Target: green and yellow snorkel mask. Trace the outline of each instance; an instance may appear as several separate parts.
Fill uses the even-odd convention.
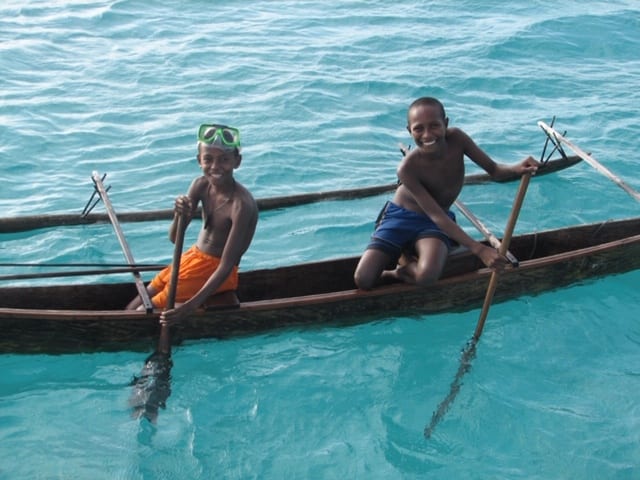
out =
[[[240,133],[237,128],[216,124],[203,124],[199,127],[198,134],[198,142],[205,145],[216,146],[225,150],[240,150]]]

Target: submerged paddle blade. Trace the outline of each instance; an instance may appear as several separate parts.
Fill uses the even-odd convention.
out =
[[[437,410],[434,411],[430,422],[424,429],[424,434],[425,438],[429,439],[437,425],[444,416],[455,399],[462,385],[463,376],[471,369],[472,360],[475,358],[476,352],[477,339],[472,338],[463,349],[459,366],[453,381],[450,386],[450,390],[448,394],[438,406]]]
[[[146,358],[140,377],[135,377],[132,383],[133,389],[129,404],[133,410],[131,415],[135,418],[145,417],[152,423],[156,424],[159,408],[166,408],[166,401],[171,394],[170,373],[172,367],[170,329],[166,324],[162,324],[158,346],[155,352]],[[178,219],[169,292],[167,303],[167,309],[173,309],[175,305],[176,291],[180,266],[180,262],[186,226],[184,219],[181,215]]]
[[[157,351],[147,358],[143,367],[140,376],[135,376],[131,384],[133,388],[129,401],[129,405],[132,410],[131,417],[138,419],[143,417],[155,424],[157,421],[159,408],[166,408],[166,401],[171,393],[171,369],[173,364],[170,355]]]

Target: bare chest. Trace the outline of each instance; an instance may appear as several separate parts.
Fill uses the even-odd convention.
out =
[[[234,200],[233,193],[227,195],[214,192],[212,192],[202,198],[202,228],[198,237],[198,247],[202,250],[213,255],[220,256],[225,245],[232,225],[232,212]]]
[[[460,193],[464,179],[464,164],[463,159],[453,158],[447,158],[436,161],[430,161],[424,162],[422,168],[416,170],[418,180],[422,186],[426,189],[439,205],[446,209],[450,207]]]

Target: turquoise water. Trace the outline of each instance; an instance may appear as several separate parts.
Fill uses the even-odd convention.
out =
[[[337,2],[139,2],[135,1],[7,2],[0,5],[0,216],[80,212],[91,194],[91,171],[106,173],[116,211],[168,208],[198,172],[195,156],[195,129],[204,121],[226,122],[242,129],[244,159],[236,177],[260,198],[392,182],[401,142],[409,142],[404,126],[407,105],[417,96],[435,95],[445,103],[452,124],[464,128],[494,159],[509,162],[540,153],[544,138],[536,123],[557,116],[557,128],[637,189],[638,105],[640,101],[640,7],[636,1],[538,2]],[[358,327],[287,331],[236,340],[191,342],[175,349],[171,397],[156,426],[129,419],[126,403],[132,376],[139,373],[144,354],[128,352],[76,355],[0,355],[0,478],[567,478],[640,478],[640,325],[637,320],[639,271],[493,306],[473,365],[456,400],[429,441],[421,433],[452,382],[462,348],[474,329],[479,312],[407,318],[398,316]],[[254,241],[240,268],[249,269],[360,254],[385,196],[263,212]],[[532,182],[516,230],[522,232],[638,215],[638,203],[586,164]],[[119,246],[108,224],[5,234],[0,238],[0,262],[123,262]],[[461,198],[495,233],[503,230],[517,185],[467,186]],[[122,225],[137,262],[169,261],[172,253],[164,222]],[[25,272],[3,267],[2,274]]]

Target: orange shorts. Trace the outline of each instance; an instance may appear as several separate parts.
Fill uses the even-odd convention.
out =
[[[184,303],[195,295],[219,266],[220,258],[204,253],[194,245],[181,256],[180,267],[176,295],[176,303]],[[165,308],[167,304],[172,266],[167,266],[149,283],[158,293],[152,298],[152,302],[156,308]],[[229,276],[215,293],[238,289],[238,269],[236,265]]]

